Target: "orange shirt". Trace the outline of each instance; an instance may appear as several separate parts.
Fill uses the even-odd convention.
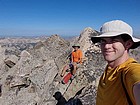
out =
[[[126,88],[131,100],[133,104],[134,105],[136,105],[133,93],[133,87],[136,83],[140,82],[140,65],[139,63],[135,63],[136,61],[134,59],[130,58],[127,61],[115,68],[113,68],[107,67],[105,71],[101,77],[100,80],[98,88],[97,95],[96,105],[128,105],[127,99],[124,90],[123,86],[122,88],[121,77],[124,77],[123,78],[123,83],[125,84],[125,88]],[[121,72],[123,75],[124,76],[121,76]]]
[[[72,60],[73,62],[77,62],[82,63],[82,55],[83,57],[82,52],[79,48],[77,51],[73,51],[72,54]]]

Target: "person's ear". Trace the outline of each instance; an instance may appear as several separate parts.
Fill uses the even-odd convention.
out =
[[[130,39],[125,42],[125,47],[127,50],[131,48],[130,47],[135,43]]]

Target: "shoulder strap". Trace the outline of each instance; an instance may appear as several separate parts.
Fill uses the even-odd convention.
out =
[[[125,85],[123,81],[123,72],[121,72],[121,81],[124,91],[126,95],[127,100],[129,104],[129,105],[133,105],[132,101],[131,100],[127,91]]]

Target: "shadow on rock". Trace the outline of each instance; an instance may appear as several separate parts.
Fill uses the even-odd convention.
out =
[[[54,92],[56,93],[52,96],[57,100],[57,104],[55,105],[64,105],[68,102],[66,100],[61,93],[62,92],[56,91],[58,92]]]
[[[72,99],[71,97],[65,105],[83,105],[79,98],[75,98],[73,97]]]
[[[81,101],[78,97],[82,92],[82,90],[86,87],[84,87],[78,91],[75,95],[75,96],[69,99],[68,102],[64,105],[83,105]]]
[[[70,98],[67,102],[66,100],[61,93],[61,92],[58,91],[56,92],[55,93],[53,96],[57,101],[56,105],[83,105],[79,98],[76,96],[79,95],[79,92],[80,94],[83,88],[81,90],[76,93],[74,97]]]

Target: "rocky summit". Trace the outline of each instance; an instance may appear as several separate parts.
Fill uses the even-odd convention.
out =
[[[1,56],[0,63],[0,105],[56,105],[57,101],[54,97],[54,94],[60,92],[67,101],[71,99],[77,98],[81,101],[83,105],[95,105],[96,101],[96,92],[99,80],[100,77],[106,65],[106,63],[103,58],[101,51],[98,44],[93,44],[91,41],[91,37],[98,34],[98,32],[89,27],[83,30],[79,36],[71,40],[67,40],[62,38],[58,35],[53,35],[49,37],[45,38],[29,39],[28,40],[23,38],[10,39],[3,38],[5,39],[0,39],[0,58]],[[72,45],[77,42],[81,45],[81,49],[84,53],[83,62],[82,66],[77,70],[76,75],[73,80],[71,80],[66,84],[62,84],[62,78],[60,74],[63,68],[69,61],[69,56],[72,50]],[[131,56],[135,57],[139,61],[140,61],[138,56],[140,51],[139,48],[135,50],[131,50]]]

